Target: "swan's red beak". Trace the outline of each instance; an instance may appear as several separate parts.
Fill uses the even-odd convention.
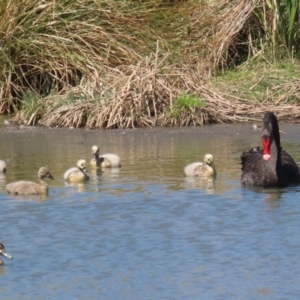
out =
[[[271,156],[271,152],[270,148],[271,148],[272,141],[271,137],[264,137],[263,135],[262,139],[263,153],[263,159],[265,160],[269,160]]]

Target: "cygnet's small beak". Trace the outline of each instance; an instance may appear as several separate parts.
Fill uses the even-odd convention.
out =
[[[1,253],[1,254],[9,259],[13,259],[13,256],[12,256],[6,252],[5,252]]]

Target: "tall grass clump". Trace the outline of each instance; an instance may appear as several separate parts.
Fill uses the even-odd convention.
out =
[[[11,112],[18,99],[22,100],[24,92],[28,90],[33,91],[43,97],[53,94],[60,94],[72,86],[76,86],[84,76],[99,76],[103,68],[136,63],[140,60],[142,55],[149,53],[155,47],[156,35],[150,31],[138,17],[134,18],[127,12],[132,12],[132,7],[124,2],[120,5],[115,1],[99,1],[87,0],[55,1],[23,0],[21,6],[19,1],[13,0],[2,0],[0,6],[0,112]]]
[[[159,41],[161,57],[170,52],[169,59],[174,66],[196,69],[205,78],[209,78],[220,65],[226,65],[230,59],[228,53],[238,33],[248,19],[255,4],[255,0],[241,1],[236,7],[236,3],[229,4],[224,0],[218,1],[174,0],[176,1],[158,0],[153,1],[85,0],[55,1],[23,0],[21,6],[17,0],[3,0],[0,5],[0,62],[2,67],[0,71],[0,113],[10,113],[19,108],[25,91],[35,92],[43,98],[54,94],[59,95],[68,93],[70,87],[78,86],[84,80],[98,81],[99,86],[104,75],[112,68],[136,64],[155,51],[156,42]]]
[[[256,15],[260,24],[256,29],[262,30],[261,39],[266,42],[266,43],[272,51],[272,58],[277,61],[285,57],[289,57],[292,59],[300,57],[300,50],[299,46],[300,38],[299,31],[300,27],[299,18],[299,7],[300,3],[299,0],[271,0],[267,1],[260,1],[260,2],[255,11],[255,15]]]
[[[226,95],[210,84],[212,78],[229,70],[247,68],[256,60],[270,62],[269,58],[288,57],[299,57],[299,0],[212,0],[208,1],[190,0],[125,0],[65,0],[59,1],[22,0],[22,6],[18,0],[2,0],[0,6],[0,113],[16,113],[13,121],[29,125],[89,127],[94,128],[122,128],[144,126],[184,126],[245,119],[239,115],[249,110],[244,107],[246,94]],[[259,96],[271,98],[273,94],[265,93],[263,84],[259,84]],[[256,114],[261,112],[256,110],[250,112]],[[289,99],[294,99],[289,93]]]

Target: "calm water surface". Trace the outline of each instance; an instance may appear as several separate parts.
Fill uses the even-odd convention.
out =
[[[219,125],[191,128],[181,128],[95,131],[68,129],[16,128],[1,124],[0,129],[0,157],[9,159],[8,173],[0,179],[1,233],[0,239],[14,259],[10,261],[4,258],[6,266],[0,267],[0,299],[104,299],[108,300],[193,299],[298,299],[300,292],[300,265],[299,261],[300,237],[298,233],[300,226],[300,186],[281,189],[245,189],[240,187],[240,155],[242,151],[260,143],[260,132],[251,130],[248,125]],[[89,169],[92,178],[86,185],[67,185],[63,180],[63,174],[66,169],[75,165],[78,159],[83,158],[89,162],[91,158],[91,148],[94,144],[99,145],[102,151],[117,153],[121,156],[123,165],[119,171],[93,172]],[[47,164],[55,180],[49,181],[50,192],[48,197],[30,196],[11,197],[4,192],[5,184],[20,179],[36,180],[38,167]],[[214,184],[207,184],[194,180],[187,180],[183,175],[183,168],[188,163],[201,160],[206,152],[214,154],[218,177]],[[282,135],[282,146],[300,163],[300,142],[299,125],[282,124],[280,129],[287,133]]]

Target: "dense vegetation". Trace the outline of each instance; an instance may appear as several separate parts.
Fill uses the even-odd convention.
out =
[[[299,44],[299,0],[226,0],[103,0],[67,0],[57,1],[23,0],[21,6],[18,0],[3,0],[0,5],[0,114],[14,114],[12,121],[28,125],[67,126],[97,128],[122,128],[144,126],[177,126],[200,125],[212,122],[245,121],[260,116],[267,107],[277,112],[279,118],[300,117],[300,111],[297,106],[300,97]]]

